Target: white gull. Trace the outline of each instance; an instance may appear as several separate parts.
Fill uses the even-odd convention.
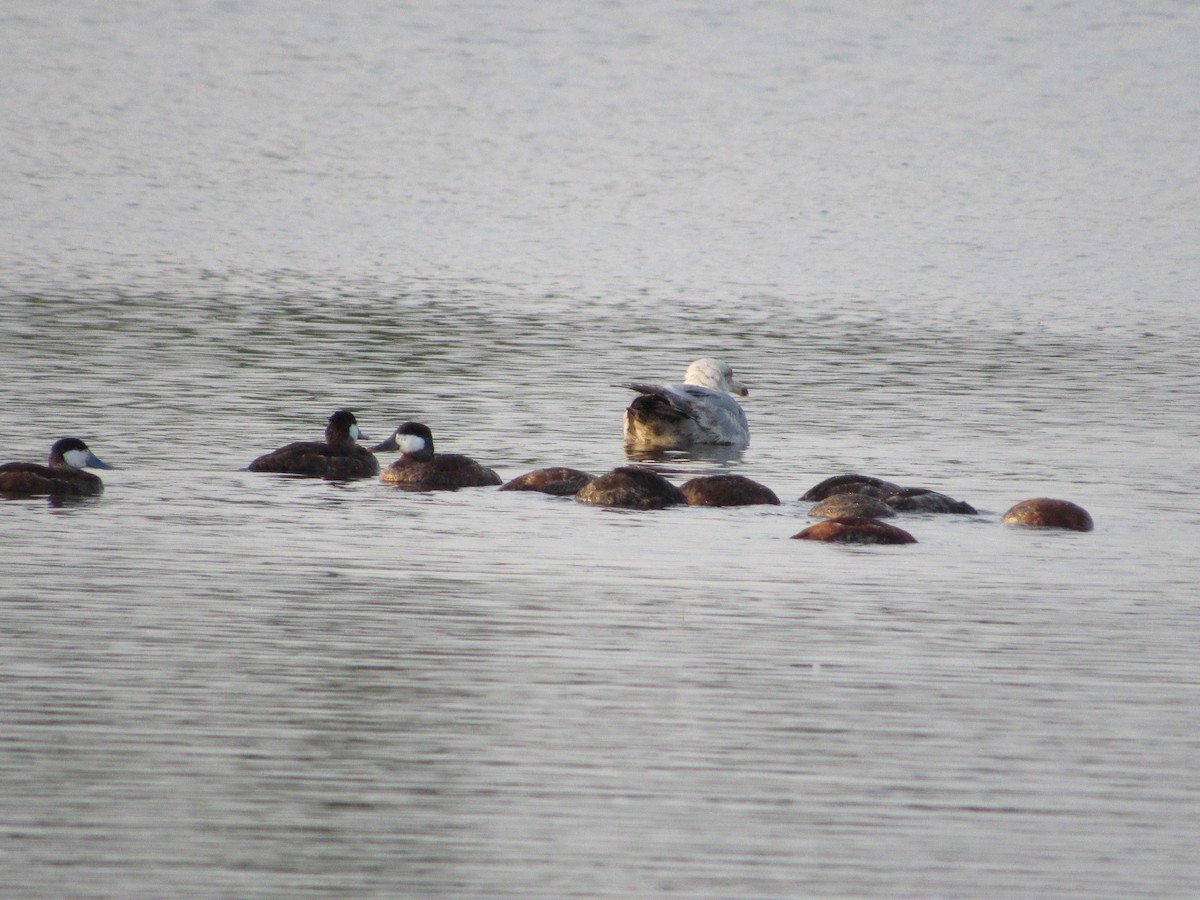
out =
[[[734,377],[731,367],[723,360],[703,357],[692,362],[686,371],[683,384],[667,385],[632,382],[618,385],[641,393],[624,413],[624,438],[627,445],[640,449],[681,449],[696,445],[727,445],[741,450],[749,444],[749,430],[745,413],[732,394],[748,395],[748,388]]]

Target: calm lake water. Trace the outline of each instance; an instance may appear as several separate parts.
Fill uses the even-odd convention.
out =
[[[1200,7],[1192,3],[870,3],[849,7],[763,2],[353,4],[17,3],[0,14],[0,305],[1,459],[43,459],[55,437],[79,434],[111,465],[103,497],[58,506],[41,499],[0,502],[0,894],[13,897],[262,896],[640,897],[1180,897],[1200,894],[1199,378],[1200,320]],[[486,488],[434,494],[250,474],[249,460],[290,440],[318,438],[332,409],[350,406],[376,441],[407,418],[428,422],[442,450],[468,453],[509,476],[554,463],[603,472],[621,463],[622,380],[676,380],[696,355],[722,355],[749,384],[750,449],[722,459],[678,455],[655,464],[671,478],[733,470],[768,484],[782,507],[621,512]],[[905,515],[916,546],[854,549],[789,540],[812,520],[799,496],[822,477],[854,470],[937,489],[977,506],[979,517]],[[999,524],[1008,505],[1042,494],[1072,499],[1092,511],[1094,533],[1021,531]]]

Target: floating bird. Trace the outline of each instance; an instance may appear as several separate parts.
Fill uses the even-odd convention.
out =
[[[373,476],[379,473],[379,463],[369,450],[358,445],[355,441],[366,438],[359,430],[355,416],[347,410],[338,410],[330,417],[325,433],[325,442],[308,441],[294,442],[255,459],[248,467],[250,471],[291,474],[330,479],[344,479]]]
[[[854,473],[828,477],[808,490],[800,499],[804,501],[819,501],[838,494],[851,493],[864,494],[875,497],[882,497],[902,489],[899,485],[876,477]]]
[[[978,511],[965,501],[958,501],[946,495],[924,488],[901,488],[900,490],[884,495],[881,499],[895,510],[905,512],[949,513],[972,515],[976,515]]]
[[[667,385],[632,382],[617,385],[640,393],[624,413],[624,439],[627,446],[641,450],[685,449],[695,445],[725,445],[743,450],[750,443],[747,417],[733,394],[748,395],[747,387],[735,379],[732,369],[725,361],[703,357],[689,364],[682,384]]]
[[[593,480],[582,487],[576,495],[576,500],[585,503],[612,507],[647,510],[664,508],[673,505],[686,504],[687,500],[680,489],[655,472],[639,466],[622,466]]]
[[[794,539],[841,543],[870,544],[908,544],[918,542],[911,534],[904,530],[894,526],[874,519],[855,517],[835,517],[816,523],[793,535]]]
[[[512,479],[499,488],[503,491],[534,491],[559,496],[572,496],[594,478],[589,473],[569,467],[548,467],[534,470]]]
[[[690,505],[718,506],[725,507],[763,504],[780,505],[781,503],[777,495],[767,487],[744,476],[733,474],[720,474],[693,478],[683,483],[680,488]]]
[[[840,495],[873,497],[881,500],[895,511],[910,512],[951,513],[974,515],[978,512],[969,504],[926,488],[907,488],[876,477],[859,474],[847,474],[829,477],[808,490],[800,499],[806,501],[823,501]],[[827,515],[813,510],[812,515]]]
[[[386,440],[373,448],[375,452],[400,451],[402,456],[381,471],[380,478],[382,482],[413,490],[452,490],[463,487],[490,486],[499,485],[503,482],[496,472],[461,454],[435,453],[433,437],[430,429],[422,423],[405,422]]]
[[[53,443],[46,466],[34,463],[16,462],[0,465],[0,495],[19,495],[87,496],[100,494],[103,490],[103,481],[94,474],[83,471],[84,466],[108,471],[113,468],[95,456],[83,440],[76,438],[63,438]]]
[[[810,516],[820,518],[837,518],[848,517],[877,519],[894,517],[897,511],[885,501],[865,493],[840,493],[831,495],[815,504],[809,511]]]
[[[1020,502],[1008,510],[1002,517],[1003,523],[1045,528],[1059,528],[1085,532],[1093,530],[1094,524],[1091,516],[1084,508],[1070,501],[1046,498],[1035,498]]]

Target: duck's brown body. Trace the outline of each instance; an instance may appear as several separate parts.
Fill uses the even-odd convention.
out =
[[[767,504],[765,505],[780,505],[780,500],[774,492],[765,486],[744,476],[733,474],[702,476],[691,479],[681,485],[680,489],[690,505],[718,506],[722,507]]]
[[[31,463],[16,462],[0,465],[0,494],[84,496],[101,494],[103,490],[103,481],[96,475],[67,465],[52,467]]]
[[[435,453],[432,431],[423,423],[405,422],[387,440],[373,448],[375,452],[401,450],[402,456],[381,471],[380,481],[410,490],[452,490],[464,487],[498,486],[503,481],[495,471],[464,455]]]
[[[381,471],[380,480],[385,483],[418,490],[451,490],[462,487],[493,486],[500,485],[502,481],[496,472],[461,454],[437,454],[430,460],[399,459]]]
[[[294,442],[255,459],[248,467],[250,471],[257,472],[290,474],[331,479],[345,479],[375,476],[379,471],[378,461],[370,451],[355,442],[359,434],[355,417],[346,410],[339,410],[331,416],[325,432],[325,442],[306,441]]]
[[[75,438],[62,438],[52,446],[47,465],[22,462],[16,462],[0,465],[0,494],[13,497],[36,495],[47,495],[64,497],[97,495],[103,492],[103,482],[98,476],[83,470],[82,465],[103,469],[113,468],[97,458],[82,440]]]
[[[531,471],[508,481],[499,489],[505,491],[534,491],[559,496],[572,496],[593,479],[592,474],[569,467],[549,467]]]
[[[1091,515],[1082,507],[1070,501],[1047,498],[1036,498],[1019,502],[1003,514],[1003,523],[1042,528],[1058,528],[1085,532],[1093,530],[1094,524]]]
[[[617,468],[585,485],[575,496],[578,501],[595,505],[644,510],[664,508],[668,506],[687,503],[687,499],[680,489],[655,472],[637,466],[625,466]]]
[[[795,539],[828,542],[864,544],[905,544],[916,543],[916,539],[905,530],[873,519],[853,517],[836,517],[811,525],[792,537]]]

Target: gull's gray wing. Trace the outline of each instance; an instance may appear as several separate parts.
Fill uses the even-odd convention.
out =
[[[727,393],[693,385],[666,385],[631,382],[618,385],[642,394],[658,398],[670,406],[671,410],[694,423],[700,442],[727,444],[743,447],[749,443],[748,423],[744,412],[735,398]]]

